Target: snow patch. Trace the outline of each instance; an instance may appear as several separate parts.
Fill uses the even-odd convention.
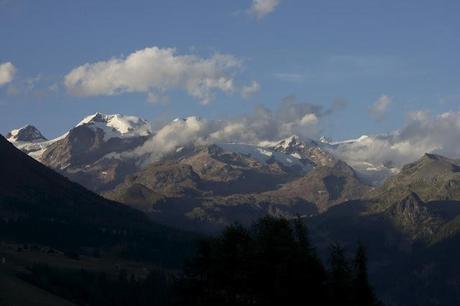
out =
[[[254,159],[263,164],[268,164],[269,161],[275,161],[285,166],[291,167],[292,166],[298,166],[307,173],[312,168],[310,164],[305,165],[300,159],[290,155],[272,150],[265,147],[261,147],[254,145],[234,143],[222,143],[217,145],[226,151],[233,152],[248,156]]]
[[[150,124],[145,120],[135,116],[128,116],[117,114],[109,115],[98,113],[85,117],[77,126],[87,126],[96,130],[98,129],[104,131],[104,141],[107,141],[112,138],[123,138],[143,136],[147,136],[152,133]]]

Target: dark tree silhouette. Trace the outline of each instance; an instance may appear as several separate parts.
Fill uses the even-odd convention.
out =
[[[330,265],[328,281],[328,286],[329,292],[328,296],[330,305],[335,305],[352,306],[352,271],[350,266],[346,258],[344,249],[338,244],[333,244],[330,249],[330,257],[329,261]]]
[[[353,278],[354,298],[354,305],[357,306],[378,305],[373,290],[370,285],[368,280],[367,259],[367,255],[364,246],[360,243],[358,246],[353,262],[354,274]]]
[[[293,222],[282,219],[265,217],[248,229],[240,225],[229,226],[219,236],[202,241],[195,256],[189,260],[183,274],[178,277],[176,272],[159,269],[151,271],[148,276],[139,277],[121,268],[116,276],[88,270],[68,269],[35,264],[22,278],[46,290],[82,305],[113,306],[164,306],[168,305],[189,306],[270,306],[289,305],[315,306],[319,305],[330,306],[378,306],[367,276],[367,256],[364,248],[359,245],[353,260],[348,260],[344,249],[338,244],[331,246],[329,264],[326,268],[320,260],[310,242],[307,229],[300,219]],[[170,281],[174,274],[177,281]]]
[[[198,305],[202,306],[213,305],[235,306],[258,305],[268,306],[275,305],[327,305],[374,306],[376,302],[367,278],[366,257],[363,247],[359,248],[355,259],[352,264],[346,258],[344,249],[338,245],[331,246],[330,266],[328,270],[324,267],[310,243],[306,227],[300,219],[293,222],[283,219],[265,217],[248,229],[238,225],[229,226],[220,236],[203,241],[196,256],[187,265],[184,276],[178,280],[175,305]]]

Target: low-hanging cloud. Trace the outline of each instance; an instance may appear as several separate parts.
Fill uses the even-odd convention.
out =
[[[276,9],[280,2],[280,0],[252,0],[252,2],[251,6],[248,10],[247,12],[252,16],[253,16],[258,19],[262,19],[263,18],[274,11]]]
[[[235,83],[235,77],[242,67],[242,62],[234,56],[226,54],[215,54],[207,58],[202,58],[195,55],[178,55],[174,48],[166,48],[152,47],[136,51],[124,58],[113,58],[109,60],[85,64],[75,68],[65,76],[64,84],[71,94],[82,96],[115,95],[128,92],[137,92],[146,93],[151,101],[157,101],[152,97],[162,97],[168,90],[179,89],[185,90],[191,96],[199,100],[202,104],[206,104],[213,100],[216,91],[227,93],[232,93],[239,90]]]
[[[322,118],[330,114],[330,110],[314,104],[298,102],[293,96],[284,98],[279,108],[273,111],[263,106],[256,107],[250,114],[236,118],[224,120],[215,120],[196,117],[190,117],[182,119],[177,119],[164,125],[157,130],[154,136],[143,145],[132,152],[125,154],[125,156],[144,156],[147,163],[156,160],[182,146],[195,145],[202,145],[216,143],[235,143],[258,144],[265,142],[275,141],[295,134],[303,138],[316,138],[318,134],[318,125]]]
[[[335,151],[337,155],[347,161],[352,165],[367,162],[376,165],[390,165],[396,167],[400,167],[405,164],[416,160],[421,157],[424,153],[431,153],[440,154],[452,158],[456,158],[460,157],[460,147],[457,140],[460,139],[460,112],[453,111],[435,115],[425,111],[419,111],[409,114],[405,125],[400,129],[394,132],[388,134],[375,136],[361,137],[359,141],[339,145]]]
[[[8,62],[0,64],[0,86],[11,82],[13,79],[16,72],[16,69],[14,65],[10,62]]]

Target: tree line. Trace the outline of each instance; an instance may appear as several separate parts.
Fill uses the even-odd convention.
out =
[[[267,217],[260,220],[249,228],[238,225],[230,225],[218,236],[204,239],[200,242],[195,255],[188,259],[182,272],[178,274],[159,270],[153,271],[145,278],[140,279],[130,275],[127,271],[120,271],[118,277],[109,277],[104,274],[85,271],[60,271],[48,266],[35,266],[30,269],[31,274],[23,276],[29,281],[56,294],[83,305],[121,305],[145,306],[149,305],[198,306],[216,305],[227,306],[315,305],[368,306],[380,305],[368,280],[366,251],[360,244],[351,258],[347,257],[344,249],[336,243],[330,247],[329,257],[325,265],[310,242],[307,229],[300,219],[293,222],[284,219]]]

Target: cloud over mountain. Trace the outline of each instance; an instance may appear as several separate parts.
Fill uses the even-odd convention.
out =
[[[170,152],[180,146],[197,145],[228,142],[252,144],[257,144],[261,142],[278,140],[296,134],[303,138],[318,137],[317,126],[322,118],[329,115],[332,111],[321,106],[308,103],[299,102],[293,97],[286,97],[281,103],[279,108],[273,111],[263,106],[256,107],[254,111],[244,116],[223,120],[217,120],[195,117],[179,118],[159,128],[151,139],[147,141],[144,145],[127,155],[149,155],[148,161],[157,159]]]
[[[396,166],[401,166],[406,163],[414,161],[425,153],[435,153],[455,158],[460,157],[460,148],[458,145],[458,139],[460,139],[460,112],[455,111],[447,112],[437,115],[433,115],[428,112],[423,111],[420,111],[409,114],[407,121],[402,128],[392,133],[382,135],[367,137],[361,137],[359,140],[339,145],[336,153],[342,158],[352,164],[362,161],[366,161],[375,165],[382,165],[390,162]]]
[[[216,91],[231,93],[239,90],[235,83],[235,77],[242,67],[242,62],[234,56],[226,54],[215,54],[207,58],[202,58],[195,55],[177,55],[175,48],[166,48],[152,47],[136,51],[124,58],[113,58],[106,61],[85,64],[75,68],[66,75],[64,83],[69,92],[75,95],[84,96],[113,95],[129,92],[139,92],[148,94],[149,98],[161,96],[166,92],[175,89],[183,90],[203,104],[207,104],[213,100]],[[255,91],[254,87],[244,87],[242,94],[247,96],[248,92]]]

